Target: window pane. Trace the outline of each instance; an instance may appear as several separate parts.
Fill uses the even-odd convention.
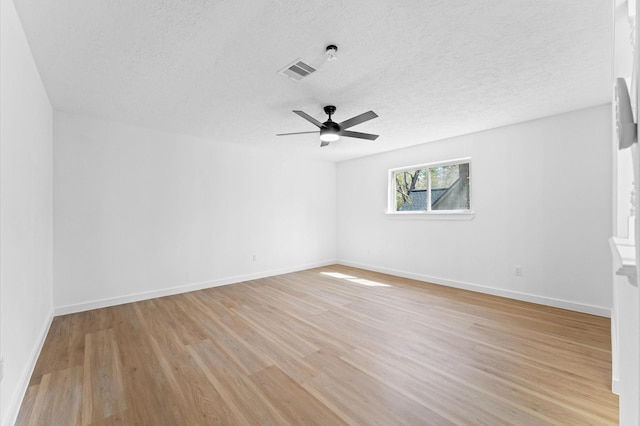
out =
[[[469,191],[469,163],[430,168],[431,186],[431,210],[466,210],[470,209]]]
[[[395,173],[395,187],[396,211],[414,211],[418,210],[427,211],[427,198],[426,194],[427,188],[427,178],[426,169],[415,169]]]

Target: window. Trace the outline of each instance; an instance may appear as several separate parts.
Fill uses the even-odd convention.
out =
[[[389,171],[389,213],[471,213],[470,198],[470,158],[454,160],[393,169]]]

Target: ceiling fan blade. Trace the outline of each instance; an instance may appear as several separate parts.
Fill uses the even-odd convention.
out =
[[[313,133],[317,134],[320,132],[318,131],[307,131],[305,132],[300,132],[286,133],[276,134],[276,136],[297,135],[302,134],[309,134]]]
[[[369,111],[359,115],[342,122],[339,125],[341,129],[347,129],[354,126],[375,118],[379,116],[373,111]]]
[[[330,142],[326,141],[322,141],[321,139],[321,143],[320,147],[324,147],[329,145]]]
[[[342,136],[351,137],[356,138],[372,140],[376,140],[379,136],[379,135],[370,134],[368,133],[357,132],[346,130],[345,132],[344,130],[340,132],[341,137]]]
[[[305,119],[313,124],[318,127],[321,128],[323,127],[323,123],[312,117],[306,113],[302,111],[298,110],[293,110],[294,113]]]

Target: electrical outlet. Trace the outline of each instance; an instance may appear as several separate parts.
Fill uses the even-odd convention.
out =
[[[517,276],[522,276],[523,274],[523,270],[522,266],[515,266],[514,270],[514,274]]]
[[[257,258],[255,254],[253,255],[252,256],[252,260],[254,263],[257,259]]]

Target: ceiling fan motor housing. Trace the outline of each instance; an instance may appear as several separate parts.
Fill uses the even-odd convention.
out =
[[[320,130],[320,134],[321,140],[328,141],[334,141],[339,138],[340,126],[336,123],[330,119],[323,123],[323,127]]]
[[[321,128],[321,131],[323,131],[331,133],[336,133],[340,131],[340,127],[339,124],[329,119],[329,120],[323,123],[323,128]]]

